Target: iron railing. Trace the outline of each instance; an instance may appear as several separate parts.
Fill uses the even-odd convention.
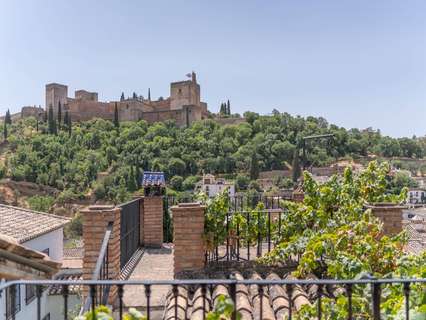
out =
[[[120,235],[120,268],[123,270],[127,263],[132,257],[135,252],[139,249],[140,245],[140,233],[141,223],[140,214],[141,204],[141,199],[138,198],[123,204],[119,206],[121,210],[120,217],[120,228],[121,226]]]
[[[333,287],[336,292],[340,291],[346,299],[347,319],[359,319],[354,313],[353,292],[361,286],[370,286],[371,291],[365,294],[370,298],[366,300],[370,305],[368,318],[378,320],[382,318],[381,301],[382,297],[381,293],[385,286],[398,286],[405,299],[404,308],[405,319],[410,319],[410,311],[412,307],[410,299],[412,287],[416,286],[416,290],[426,290],[426,279],[380,279],[368,278],[357,280],[292,280],[288,279],[280,280],[214,280],[210,279],[192,280],[148,281],[116,281],[112,280],[106,281],[57,281],[53,280],[39,281],[10,281],[0,286],[0,295],[9,287],[20,285],[26,286],[35,285],[38,291],[44,286],[61,286],[63,299],[63,319],[69,319],[68,311],[68,290],[70,286],[88,287],[90,295],[94,298],[98,287],[117,287],[118,307],[116,311],[119,319],[123,319],[123,312],[126,307],[123,302],[124,286],[142,286],[146,301],[145,309],[147,320],[151,319],[151,299],[156,287],[168,286],[172,288],[171,293],[174,300],[174,319],[178,319],[178,309],[179,287],[192,288],[201,287],[203,318],[205,319],[207,311],[212,309],[207,307],[208,302],[207,295],[220,285],[225,287],[234,304],[234,310],[232,318],[236,320],[239,308],[237,296],[240,286],[257,286],[257,293],[260,299],[260,306],[263,306],[263,300],[268,298],[267,294],[277,286],[285,289],[287,293],[287,318],[291,320],[295,312],[293,304],[297,294],[297,288],[316,285],[316,299],[311,303],[316,304],[316,318],[320,320],[323,316],[323,299],[326,295],[326,288]],[[41,320],[41,295],[37,295],[37,319]],[[261,307],[259,318],[263,319],[264,315]],[[92,306],[92,311],[95,310],[95,302]],[[92,301],[98,302],[94,299]]]
[[[273,249],[279,240],[282,232],[282,223],[286,213],[281,209],[268,209],[266,210],[230,211],[226,215],[223,221],[217,221],[214,229],[214,233],[206,234],[207,249],[205,255],[206,262],[231,261],[247,261],[252,259],[261,257],[263,254],[268,253]]]
[[[111,237],[113,226],[112,222],[108,224],[101,246],[101,247],[94,271],[93,272],[91,280],[95,281],[98,280],[110,280],[109,271],[109,241]],[[110,286],[99,284],[98,288],[94,291],[91,291],[81,309],[79,314],[82,314],[87,311],[92,307],[92,308],[97,304],[101,304],[105,305],[108,301]],[[64,297],[68,298],[68,287],[65,293]],[[67,313],[67,309],[66,308],[64,312]],[[63,307],[67,307],[66,303]]]
[[[291,200],[291,197],[279,196],[267,196],[260,194],[248,195],[237,195],[229,197],[229,211],[241,211],[253,209],[260,203],[262,203],[265,209],[279,209],[281,200]],[[185,195],[180,197],[172,196],[165,196],[163,202],[163,226],[164,242],[166,243],[173,242],[173,221],[170,209],[171,207],[180,203],[189,202],[193,202],[197,200],[194,195]]]

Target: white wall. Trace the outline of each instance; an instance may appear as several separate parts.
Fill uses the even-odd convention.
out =
[[[35,250],[42,251],[49,248],[49,257],[53,260],[58,261],[62,261],[63,257],[63,228],[61,228],[45,234],[36,238],[23,243],[22,245]]]
[[[229,188],[229,189],[228,193],[230,197],[233,197],[235,194],[235,187],[234,185],[224,184],[204,184],[202,185],[202,189],[206,194],[207,192],[206,190],[208,189],[208,195],[209,197],[213,197],[217,194],[223,191],[224,189]]]
[[[31,300],[29,304],[26,304],[25,297],[25,286],[20,284],[20,302],[21,306],[20,311],[15,314],[15,320],[20,320],[37,319],[37,300],[35,297]],[[6,320],[6,294],[7,293],[3,292],[0,299],[0,320]],[[41,320],[47,313],[46,308],[47,294],[47,290],[45,290],[42,295],[41,300]]]

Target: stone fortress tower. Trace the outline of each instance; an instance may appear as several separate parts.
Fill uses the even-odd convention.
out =
[[[142,119],[150,123],[169,120],[175,120],[178,125],[183,126],[188,126],[194,121],[201,120],[207,118],[209,114],[206,103],[201,101],[200,94],[200,85],[197,83],[195,71],[191,73],[187,75],[191,79],[189,80],[174,82],[170,83],[170,96],[165,99],[151,100],[150,95],[147,100],[141,96],[135,95],[130,98],[126,98],[115,101],[103,102],[98,101],[98,93],[85,90],[77,90],[74,94],[74,98],[68,97],[68,87],[62,84],[52,83],[46,85],[45,105],[46,111],[51,105],[55,114],[57,114],[59,103],[62,105],[62,112],[68,111],[73,121],[84,121],[96,118],[100,118],[111,120],[114,118],[115,106],[117,106],[120,121],[137,121]],[[27,107],[21,113],[21,117],[31,116],[34,112]]]
[[[68,87],[65,85],[60,84],[56,83],[51,83],[46,85],[46,96],[45,94],[46,100],[46,106],[45,104],[46,110],[50,106],[52,106],[53,110],[53,111],[56,115],[58,108],[60,102],[62,106],[67,103],[68,91]]]

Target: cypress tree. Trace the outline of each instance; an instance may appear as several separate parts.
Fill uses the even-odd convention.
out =
[[[11,116],[10,113],[9,109],[8,109],[5,116],[5,120],[4,120],[6,124],[12,124]]]
[[[120,98],[120,101],[124,101],[125,100],[124,93],[123,91]]]
[[[48,119],[48,114],[47,107],[44,112],[44,116],[43,119],[44,123],[47,123]]]
[[[301,174],[300,162],[299,155],[299,151],[297,148],[294,152],[293,156],[292,169],[292,176],[293,182],[297,182]]]
[[[72,130],[72,123],[71,116],[72,115],[68,114],[67,127],[69,135],[70,136],[71,136]]]
[[[225,110],[225,104],[223,103],[221,103],[220,110],[220,114],[223,115],[224,115],[226,111]]]
[[[227,115],[231,115],[230,104],[230,102],[228,98],[226,108],[226,113]]]
[[[257,157],[257,155],[256,151],[254,151],[252,156],[250,168],[250,179],[253,180],[257,179],[259,175],[259,165]]]
[[[4,132],[3,130],[4,139],[6,142],[8,135],[7,124],[5,120],[4,122]]]
[[[114,116],[114,125],[118,130],[119,126],[119,119],[118,110],[117,103],[115,103]]]
[[[56,120],[54,118],[53,109],[52,105],[49,106],[48,119],[48,132],[51,134],[57,134]]]
[[[59,131],[61,129],[62,113],[62,108],[60,100],[58,103],[58,106],[57,121]]]
[[[64,120],[63,120],[65,127],[68,127],[69,117],[68,111],[66,109],[64,116]]]

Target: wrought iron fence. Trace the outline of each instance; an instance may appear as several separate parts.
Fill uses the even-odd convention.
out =
[[[172,314],[168,319],[185,319],[179,315],[182,310],[178,303],[180,296],[179,288],[201,288],[200,292],[202,319],[206,319],[207,311],[212,310],[214,302],[207,297],[212,297],[212,291],[221,285],[233,302],[232,320],[237,318],[237,313],[244,310],[240,299],[238,299],[242,286],[255,286],[257,303],[260,307],[259,314],[259,319],[265,319],[264,302],[269,301],[269,295],[278,288],[284,289],[287,295],[279,297],[286,300],[285,309],[286,317],[291,320],[296,311],[294,305],[295,301],[300,294],[297,290],[301,287],[311,286],[317,288],[312,303],[316,308],[315,318],[320,319],[324,316],[323,299],[328,297],[327,288],[333,287],[335,292],[339,292],[338,299],[345,299],[343,305],[341,300],[337,301],[337,294],[333,300],[335,305],[338,303],[345,308],[348,320],[361,318],[355,314],[354,297],[355,291],[361,288],[364,295],[364,301],[370,306],[365,318],[377,320],[381,319],[383,310],[381,307],[382,293],[391,286],[401,292],[404,297],[403,315],[406,320],[410,319],[410,310],[413,306],[412,290],[426,290],[426,279],[370,279],[350,280],[237,280],[233,279],[223,280],[214,280],[210,279],[194,280],[148,281],[59,281],[52,280],[40,281],[10,281],[0,286],[0,295],[10,287],[23,286],[36,286],[39,293],[44,286],[58,286],[62,288],[64,319],[69,319],[68,308],[69,286],[87,287],[92,297],[90,309],[93,313],[93,319],[95,319],[95,308],[100,302],[94,298],[99,287],[117,287],[117,313],[118,319],[123,319],[123,313],[126,307],[123,300],[124,290],[126,286],[142,286],[141,294],[145,296],[146,305],[144,307],[147,319],[151,319],[151,298],[157,287],[171,286],[171,297],[173,309]],[[37,304],[36,319],[41,320],[41,295],[37,295]],[[369,293],[365,288],[370,287]],[[276,313],[283,310],[274,310]],[[186,310],[183,311],[186,316]]]
[[[281,209],[277,209],[236,211],[228,211],[223,220],[219,219],[213,223],[215,224],[214,232],[209,232],[206,236],[206,251],[205,256],[206,262],[231,261],[247,261],[252,259],[261,257],[263,254],[268,253],[274,248],[280,238],[282,230],[282,223],[285,218],[285,211]]]
[[[135,252],[139,249],[140,245],[140,230],[141,226],[140,215],[141,204],[140,206],[141,199],[138,198],[123,204],[119,206],[121,210],[120,217],[121,230],[120,231],[120,253],[121,251],[120,260],[120,268],[123,269],[128,261],[129,261]]]
[[[241,211],[253,209],[260,203],[262,203],[265,209],[279,209],[281,200],[291,200],[291,198],[283,196],[268,196],[261,194],[255,194],[253,195],[239,195],[231,196],[229,200],[229,211]],[[186,202],[193,202],[197,200],[196,196],[193,194],[185,194],[182,196],[164,196],[163,208],[164,212],[163,225],[164,243],[173,242],[173,221],[170,209],[173,205]]]

